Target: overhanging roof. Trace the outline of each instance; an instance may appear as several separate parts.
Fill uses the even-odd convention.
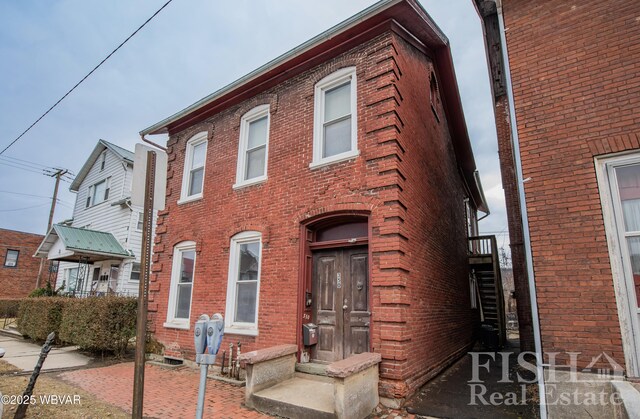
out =
[[[100,155],[105,149],[108,149],[121,159],[131,164],[134,162],[134,153],[130,151],[104,140],[100,139],[87,160],[84,164],[72,183],[69,189],[76,192],[79,190],[81,184]]]
[[[35,257],[47,258],[52,260],[73,261],[85,260],[89,263],[105,260],[116,259],[125,259],[134,257],[131,253],[122,247],[113,234],[94,230],[84,229],[55,224],[48,233],[36,251]],[[52,249],[57,249],[54,254],[51,254]]]
[[[260,67],[247,75],[211,94],[171,116],[141,131],[141,136],[167,133],[172,134],[178,132],[246,99],[250,98],[357,45],[378,34],[377,30],[386,22],[393,22],[409,32],[416,42],[433,53],[440,80],[443,103],[457,158],[477,208],[488,213],[488,207],[482,193],[477,184],[475,163],[464,116],[448,40],[422,6],[414,0],[381,0],[368,8]]]

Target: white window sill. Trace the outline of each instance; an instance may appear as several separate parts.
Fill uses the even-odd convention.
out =
[[[189,330],[190,328],[189,321],[187,320],[183,321],[173,320],[175,321],[170,321],[163,323],[163,327],[173,329]]]
[[[236,326],[225,326],[225,330],[224,331],[225,335],[228,334],[234,335],[257,336],[258,336],[258,332],[257,328],[251,327],[253,328],[244,328]]]
[[[239,182],[235,184],[231,187],[235,190],[241,189],[245,187],[254,185],[266,182],[267,178],[267,176],[263,176],[255,178],[245,181]]]
[[[201,200],[203,196],[201,192],[200,194],[198,194],[183,198],[179,199],[177,202],[178,205],[186,204],[187,203],[196,201]]]
[[[354,159],[360,154],[358,149],[354,151],[346,152],[317,161],[313,162],[309,165],[310,169],[314,169],[322,167],[336,163],[349,160]]]

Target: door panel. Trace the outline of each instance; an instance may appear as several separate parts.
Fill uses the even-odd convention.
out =
[[[368,287],[368,253],[366,248],[348,248],[342,249],[323,250],[313,253],[313,303],[314,321],[318,326],[318,343],[312,350],[312,359],[331,362],[345,358],[353,354],[369,351],[369,333],[370,317]]]

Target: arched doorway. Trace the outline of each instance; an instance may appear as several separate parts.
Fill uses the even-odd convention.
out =
[[[369,271],[369,218],[367,213],[350,212],[329,214],[311,220],[302,226],[304,241],[303,248],[304,266],[302,302],[303,309],[302,324],[311,323],[317,325],[318,340],[316,344],[301,349],[309,354],[311,360],[322,362],[331,362],[345,358],[353,354],[368,352],[370,348],[370,325],[371,321]]]

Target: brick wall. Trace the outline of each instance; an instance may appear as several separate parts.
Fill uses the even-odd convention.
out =
[[[624,363],[620,329],[593,156],[639,148],[640,100],[640,2],[623,0],[568,2],[560,0],[537,2],[522,0],[504,0],[503,5],[524,176],[532,179],[525,183],[543,344],[544,351],[567,351],[582,352],[582,364],[604,351],[620,363]]]
[[[0,229],[0,299],[16,299],[26,297],[29,293],[35,289],[36,281],[40,263],[40,259],[32,257],[38,247],[44,238],[43,236],[39,235],[3,229]],[[18,262],[16,267],[6,267],[4,266],[8,250],[15,250],[19,251]]]
[[[167,355],[194,358],[192,332],[165,328],[173,245],[185,240],[197,242],[197,255],[190,323],[201,313],[225,312],[230,237],[243,230],[261,231],[263,247],[259,310],[259,336],[253,337],[226,335],[221,349],[228,348],[228,342],[243,342],[243,351],[296,341],[300,245],[300,223],[312,216],[338,210],[370,211],[371,296],[372,308],[372,350],[382,354],[381,396],[405,397],[470,345],[473,314],[469,307],[465,225],[463,207],[464,189],[449,139],[444,117],[438,124],[429,106],[429,59],[389,31],[236,106],[224,110],[205,121],[171,136],[168,142],[167,210],[159,213],[150,296],[151,327],[159,341],[165,345]],[[356,66],[358,89],[358,145],[360,157],[314,170],[309,169],[312,153],[314,85],[325,76],[345,66]],[[270,123],[268,181],[233,191],[241,116],[256,105],[270,103]],[[186,140],[203,129],[209,135],[203,199],[178,206]]]

